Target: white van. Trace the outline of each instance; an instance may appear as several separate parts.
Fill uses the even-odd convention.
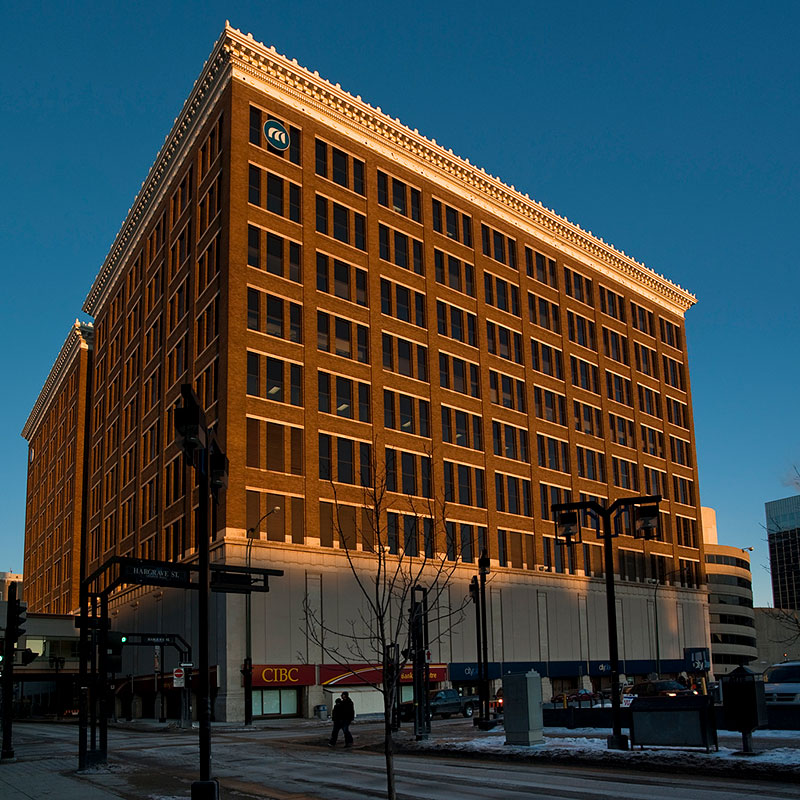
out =
[[[791,705],[800,705],[800,661],[788,661],[769,667],[765,672],[763,678],[765,685],[765,699],[768,704]]]

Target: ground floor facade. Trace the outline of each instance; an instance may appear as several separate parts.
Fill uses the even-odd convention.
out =
[[[368,624],[367,600],[355,579],[346,552],[335,549],[323,553],[300,547],[277,547],[258,539],[248,550],[243,542],[222,542],[212,549],[212,560],[283,570],[283,576],[270,578],[270,592],[250,595],[212,593],[209,638],[214,718],[221,721],[243,721],[245,698],[242,667],[249,649],[253,665],[253,717],[312,716],[346,688],[354,698],[358,714],[381,712],[381,698],[368,684],[379,676],[380,657],[367,648],[353,649],[347,635]],[[543,698],[582,687],[597,691],[610,687],[605,580],[580,576],[503,569],[490,572],[486,587],[489,675],[495,691],[505,674],[536,670],[543,678]],[[621,673],[630,681],[656,673],[666,676],[692,671],[693,660],[709,648],[707,591],[664,585],[655,593],[651,584],[617,581],[616,604]],[[469,583],[477,571],[474,564],[457,564],[428,612],[432,687],[453,686],[470,693],[477,685],[476,623],[474,607],[469,601]],[[195,655],[201,639],[197,626],[197,594],[191,590],[141,586],[120,593],[110,601],[111,628],[128,633],[176,633],[191,643]],[[122,674],[116,676],[117,712],[125,716],[173,715],[180,707],[173,682],[173,668],[180,666],[178,652],[168,648],[125,647]],[[353,563],[358,574],[369,582],[373,565],[367,555]],[[411,692],[410,669],[401,679],[403,697]]]

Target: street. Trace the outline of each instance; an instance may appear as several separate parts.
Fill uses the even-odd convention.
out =
[[[399,798],[410,800],[561,798],[588,800],[613,797],[622,800],[673,800],[678,795],[695,800],[722,800],[758,797],[762,800],[797,797],[797,784],[715,777],[580,766],[402,755],[395,758]],[[320,723],[297,721],[294,725],[249,730],[214,728],[212,746],[212,774],[220,780],[222,798],[350,800],[385,797],[384,755],[358,746],[379,739],[379,726],[373,722],[355,725],[356,748],[331,750],[323,745],[329,728]],[[5,800],[34,796],[5,789],[4,777],[29,765],[28,776],[43,763],[70,776],[77,787],[74,797],[90,800],[92,788],[105,790],[109,795],[129,799],[170,800],[189,797],[191,782],[197,778],[198,748],[196,732],[137,730],[112,727],[109,731],[109,766],[90,770],[80,776],[73,776],[77,765],[77,727],[70,725],[28,723],[15,725],[14,736],[17,764],[0,765],[0,792]]]

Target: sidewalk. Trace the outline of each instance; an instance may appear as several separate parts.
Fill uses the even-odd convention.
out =
[[[121,796],[107,791],[97,786],[75,774],[75,757],[71,758],[53,758],[34,760],[5,761],[0,764],[0,797],[4,800],[46,800],[51,797],[60,800],[121,800]]]

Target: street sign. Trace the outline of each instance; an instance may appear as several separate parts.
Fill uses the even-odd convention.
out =
[[[142,559],[127,559],[120,562],[120,572],[119,579],[121,583],[147,585],[157,585],[180,588],[191,588],[191,582],[190,568],[180,565],[174,565]]]
[[[185,688],[185,673],[183,667],[175,667],[173,670],[173,686],[176,688]]]

